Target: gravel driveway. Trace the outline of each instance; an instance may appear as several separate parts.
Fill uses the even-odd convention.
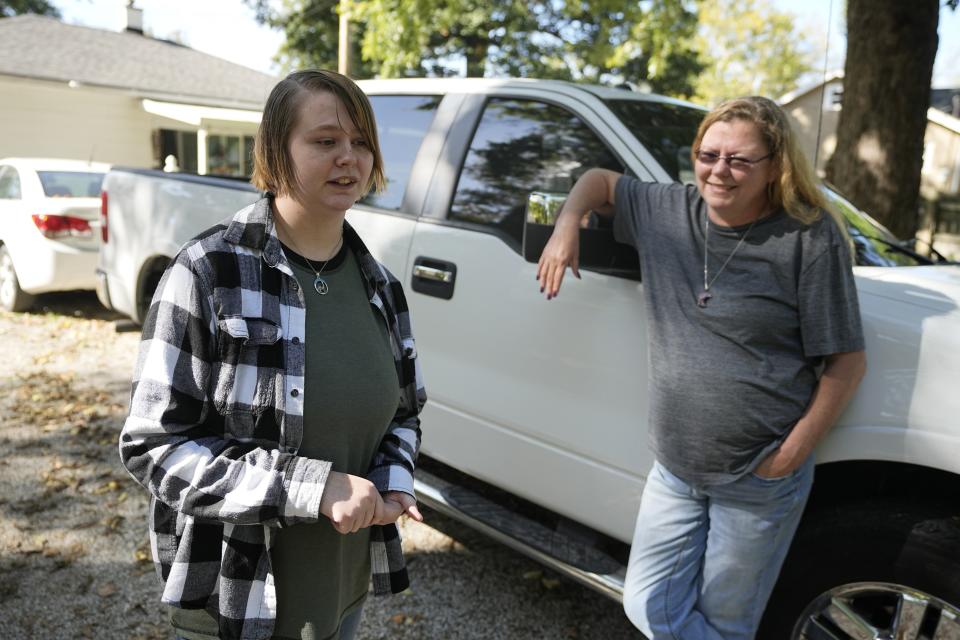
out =
[[[42,310],[25,314],[0,313],[0,552],[0,639],[86,638],[90,639],[172,638],[157,604],[159,590],[150,558],[146,527],[146,494],[119,465],[116,441],[124,416],[139,332],[116,332],[115,317],[100,307],[92,294],[51,295],[41,299]],[[402,526],[413,586],[408,592],[392,598],[369,598],[359,638],[474,639],[522,640],[564,638],[639,638],[624,618],[619,605],[579,585],[541,569],[539,565],[428,510],[426,524],[405,521]],[[423,424],[424,438],[430,438],[430,424]]]

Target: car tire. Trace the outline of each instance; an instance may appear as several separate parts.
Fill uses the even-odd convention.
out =
[[[805,515],[767,608],[757,639],[768,640],[827,638],[833,640],[867,637],[960,638],[960,509],[937,505],[908,504],[904,502],[877,501],[870,504],[835,506]],[[881,636],[851,630],[864,623],[881,632]],[[904,624],[916,625],[917,635],[900,635]],[[915,622],[905,622],[905,609],[912,609]],[[921,624],[926,635],[920,635]]]
[[[29,309],[36,298],[21,289],[10,253],[5,246],[0,245],[0,308],[12,312],[20,312]]]

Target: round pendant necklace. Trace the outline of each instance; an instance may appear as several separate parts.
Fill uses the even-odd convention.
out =
[[[325,279],[320,276],[331,260],[335,258],[339,252],[343,241],[342,233],[330,257],[324,261],[318,270],[312,263],[300,250],[294,243],[291,234],[289,239],[294,248],[307,263],[316,276],[313,285],[316,292],[320,295],[326,295],[329,291],[329,285]]]
[[[329,291],[329,285],[321,276],[321,274],[331,260],[336,256],[339,251],[340,245],[342,242],[342,236],[341,240],[334,251],[332,256],[325,261],[323,263],[319,270],[314,267],[312,262],[305,256],[302,256],[304,259],[315,273],[315,279],[313,285],[317,293],[321,295],[326,295]]]
[[[697,305],[702,308],[706,307],[709,300],[714,296],[710,292],[710,288],[729,263],[742,244],[754,225],[761,216],[759,216],[753,220],[745,231],[740,237],[736,245],[724,262],[718,271],[714,274],[713,279],[709,278],[708,265],[708,251],[709,231],[710,227],[709,222],[709,214],[705,214],[704,251],[704,264],[703,268],[704,278],[704,284],[703,289],[697,298]]]

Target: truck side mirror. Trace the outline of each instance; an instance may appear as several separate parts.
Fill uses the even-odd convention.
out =
[[[610,223],[602,217],[592,213],[587,225],[580,231],[580,268],[582,269],[640,281],[639,260],[636,251],[632,247],[615,241]],[[566,198],[566,193],[535,191],[528,194],[522,243],[522,253],[525,260],[534,263],[538,261],[549,239],[563,203]]]

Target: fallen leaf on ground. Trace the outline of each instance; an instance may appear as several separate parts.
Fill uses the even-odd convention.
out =
[[[551,590],[559,587],[561,583],[559,579],[544,578],[540,581],[544,588]]]

